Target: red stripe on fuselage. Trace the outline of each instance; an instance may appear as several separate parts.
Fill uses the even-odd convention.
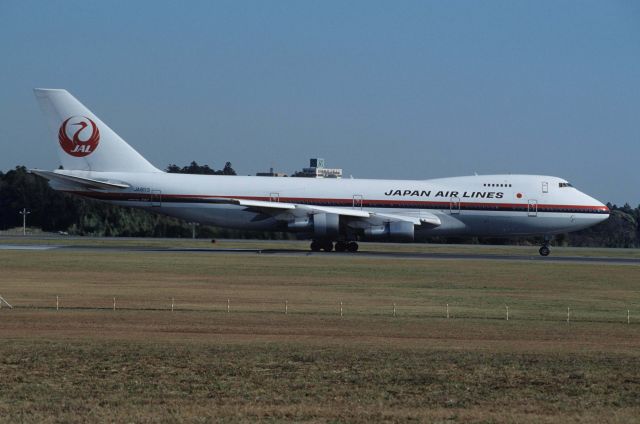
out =
[[[363,199],[363,206],[373,207],[378,206],[392,206],[396,205],[413,206],[417,208],[430,206],[435,207],[439,206],[448,210],[452,202],[446,201],[426,201],[393,199],[395,200]],[[134,201],[150,201],[153,193],[119,193],[107,192],[103,193],[68,191],[71,193],[99,199]],[[272,201],[269,196],[235,196],[201,195],[171,194],[158,193],[162,200],[169,199],[234,199],[264,201]],[[321,198],[303,198],[279,197],[279,201],[284,203],[319,204],[327,203],[338,204],[345,207],[353,206],[353,199]],[[516,209],[525,209],[529,208],[529,203],[501,203],[479,202],[459,202],[461,208],[470,207]],[[548,204],[537,204],[537,210],[554,209],[594,210],[598,213],[610,213],[608,207],[604,206],[574,205]],[[142,199],[133,199],[137,196]]]

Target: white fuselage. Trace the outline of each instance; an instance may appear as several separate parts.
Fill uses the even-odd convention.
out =
[[[85,171],[56,171],[64,174],[96,179],[124,182],[131,187],[125,189],[81,190],[54,183],[54,188],[120,205],[143,208],[189,221],[229,228],[274,231],[287,231],[282,214],[278,216],[256,209],[220,201],[224,199],[242,199],[362,210],[420,218],[424,215],[437,216],[442,223],[437,226],[418,226],[415,230],[416,241],[431,236],[500,236],[550,235],[580,230],[609,218],[609,209],[600,202],[572,187],[564,180],[556,177],[525,175],[490,175],[418,180],[328,179],[193,175],[162,173],[91,172]]]

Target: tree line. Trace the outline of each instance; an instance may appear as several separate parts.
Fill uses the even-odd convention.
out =
[[[99,236],[172,237],[192,237],[191,223],[133,208],[120,207],[55,191],[49,187],[47,181],[30,173],[23,165],[4,173],[0,172],[0,231],[22,226],[22,217],[18,212],[24,208],[29,209],[28,226],[39,228],[46,232],[64,232],[74,235]],[[560,245],[600,247],[640,247],[640,206],[634,208],[627,204],[620,206],[607,204],[612,211],[609,219],[595,226],[581,231],[557,236],[554,243]],[[199,225],[196,234],[202,238],[242,238],[277,239],[294,237],[283,233],[232,230]],[[227,162],[222,169],[217,170],[207,165],[201,165],[194,161],[183,167],[173,164],[166,167],[167,172],[177,173],[219,175],[237,175],[231,164]],[[517,239],[465,238],[440,238],[433,238],[430,242],[440,242],[537,244],[540,240],[535,238]]]
[[[18,212],[24,208],[30,211],[28,218],[28,226],[41,229],[46,232],[64,232],[71,235],[96,236],[151,237],[192,237],[193,224],[173,218],[148,212],[140,209],[121,207],[56,191],[50,188],[46,180],[28,172],[24,166],[19,166],[5,173],[0,172],[0,230],[6,230],[22,226],[22,217]],[[270,234],[253,231],[242,231],[197,225],[197,237],[206,238],[280,238],[286,236],[280,233]],[[180,173],[218,175],[237,175],[228,161],[222,169],[216,170],[207,165],[200,165],[195,161],[183,167],[171,164],[165,170],[172,173]]]

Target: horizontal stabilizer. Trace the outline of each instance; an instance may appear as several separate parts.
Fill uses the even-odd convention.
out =
[[[125,189],[131,186],[127,184],[119,181],[100,180],[84,177],[75,176],[49,171],[33,169],[30,172],[53,182],[61,183],[66,185],[75,186],[86,189],[98,189],[102,190],[117,189]]]

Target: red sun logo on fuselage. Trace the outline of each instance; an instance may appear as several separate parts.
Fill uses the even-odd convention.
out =
[[[64,121],[60,127],[58,135],[60,145],[63,150],[68,154],[75,157],[84,157],[94,152],[98,146],[100,138],[100,133],[96,124],[90,119],[84,116],[71,116]]]

